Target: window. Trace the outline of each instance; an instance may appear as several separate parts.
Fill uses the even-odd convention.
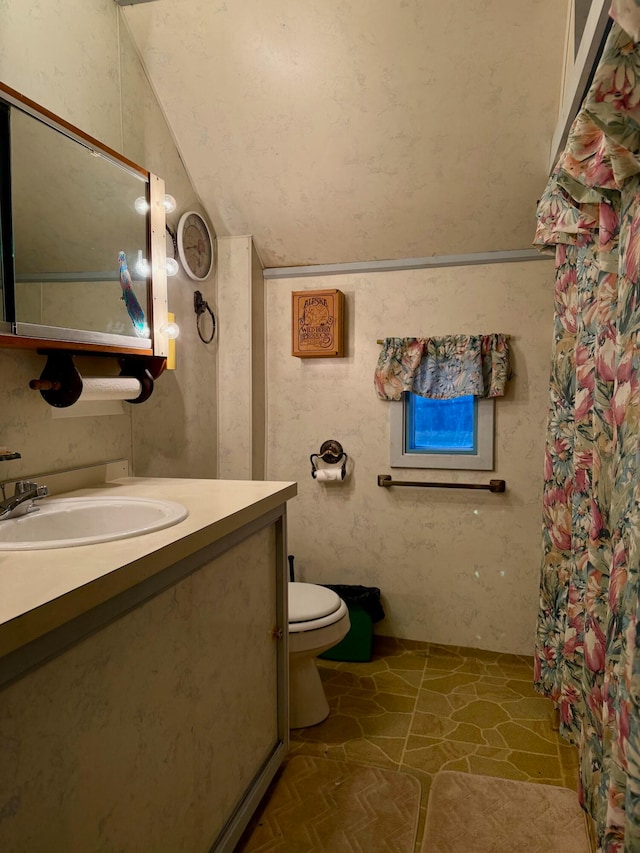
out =
[[[427,399],[405,392],[401,403],[391,403],[391,467],[468,469],[473,470],[493,470],[493,458],[494,400],[469,396],[446,400]]]

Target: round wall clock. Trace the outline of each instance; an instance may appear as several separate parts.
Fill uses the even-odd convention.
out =
[[[188,211],[182,215],[179,221],[177,231],[177,246],[180,260],[188,276],[194,280],[201,281],[208,277],[213,266],[214,254],[213,241],[207,224],[201,215],[195,211]]]

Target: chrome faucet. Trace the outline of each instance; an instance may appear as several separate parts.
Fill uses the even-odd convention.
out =
[[[49,490],[47,486],[38,484],[31,481],[16,481],[13,496],[0,501],[0,521],[26,514],[39,508],[34,506],[34,502],[49,495]]]

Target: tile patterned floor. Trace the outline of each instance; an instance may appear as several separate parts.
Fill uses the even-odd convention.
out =
[[[332,714],[320,725],[291,732],[291,754],[316,755],[401,770],[418,778],[422,786],[421,817],[418,836],[420,842],[431,782],[436,772],[443,769],[577,788],[577,753],[553,728],[552,703],[532,690],[533,668],[532,658],[376,637],[372,662],[362,663],[342,663],[319,659],[319,666]]]

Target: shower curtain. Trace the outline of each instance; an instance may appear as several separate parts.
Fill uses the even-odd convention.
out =
[[[539,204],[536,244],[556,252],[554,343],[544,475],[543,514],[543,564],[535,659],[536,689],[553,699],[560,711],[562,734],[580,748],[580,801],[596,822],[599,851],[614,853],[640,851],[640,464],[640,348],[640,46],[614,23],[588,95],[574,123],[565,150]]]

